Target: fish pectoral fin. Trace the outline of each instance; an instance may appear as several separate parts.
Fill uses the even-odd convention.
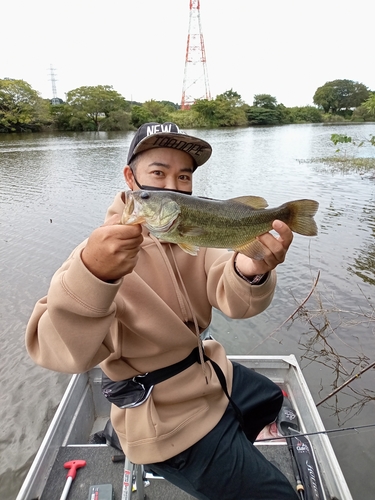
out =
[[[178,243],[178,246],[185,252],[193,256],[197,256],[199,249],[199,247],[185,243]]]
[[[179,234],[182,236],[195,237],[204,235],[206,232],[204,228],[203,227],[195,226],[186,226],[180,225],[179,228]]]
[[[268,205],[267,201],[264,198],[256,196],[252,196],[248,195],[249,196],[244,196],[233,198],[227,201],[230,201],[244,204],[250,207],[258,209],[266,208]]]
[[[259,241],[255,239],[251,241],[240,247],[238,247],[234,248],[234,250],[245,255],[250,258],[257,260],[261,260],[265,257],[266,250],[263,244]]]

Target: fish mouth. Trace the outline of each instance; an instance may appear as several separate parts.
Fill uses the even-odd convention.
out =
[[[124,194],[126,197],[125,206],[122,214],[120,223],[124,225],[140,224],[144,222],[144,217],[139,215],[140,214],[141,206],[136,200],[133,195],[131,191]]]
[[[156,220],[144,213],[144,209],[142,203],[140,202],[134,197],[132,192],[128,192],[126,195],[126,200],[124,209],[121,218],[121,224],[128,225],[143,224],[150,232],[167,233],[177,221],[179,213],[176,213],[172,218],[167,213],[163,219],[167,222],[160,224],[160,217]],[[161,206],[162,212],[167,206],[167,202],[163,202]]]
[[[160,205],[153,207],[153,205],[147,207],[142,199],[138,200],[137,195],[130,191],[131,192],[126,193],[126,200],[120,223],[128,225],[143,224],[152,234],[164,234],[170,231],[172,227],[178,223],[178,217],[180,213],[180,210],[176,203],[168,198],[162,199]]]

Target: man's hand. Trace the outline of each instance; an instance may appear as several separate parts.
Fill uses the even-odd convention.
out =
[[[236,260],[236,265],[238,269],[244,276],[249,277],[260,274],[264,274],[270,271],[285,260],[286,254],[293,239],[293,234],[289,227],[284,223],[276,219],[273,223],[273,228],[279,235],[277,238],[270,233],[266,233],[256,238],[264,245],[264,256],[262,260],[255,260],[238,253]]]
[[[94,230],[90,236],[81,256],[84,264],[90,272],[103,281],[109,282],[117,280],[121,278],[125,275],[132,272],[137,262],[139,249],[143,239],[141,225],[120,225],[120,215],[114,215],[102,226]]]

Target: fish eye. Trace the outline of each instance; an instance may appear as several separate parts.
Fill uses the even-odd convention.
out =
[[[150,194],[146,191],[142,191],[141,196],[139,196],[143,199],[147,199],[150,198]]]

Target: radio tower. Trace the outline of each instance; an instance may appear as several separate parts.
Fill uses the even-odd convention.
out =
[[[199,99],[211,100],[206,60],[203,35],[201,27],[200,14],[200,0],[189,0],[190,4],[189,29],[188,33],[182,94],[181,105],[181,109],[189,109],[194,102]]]

